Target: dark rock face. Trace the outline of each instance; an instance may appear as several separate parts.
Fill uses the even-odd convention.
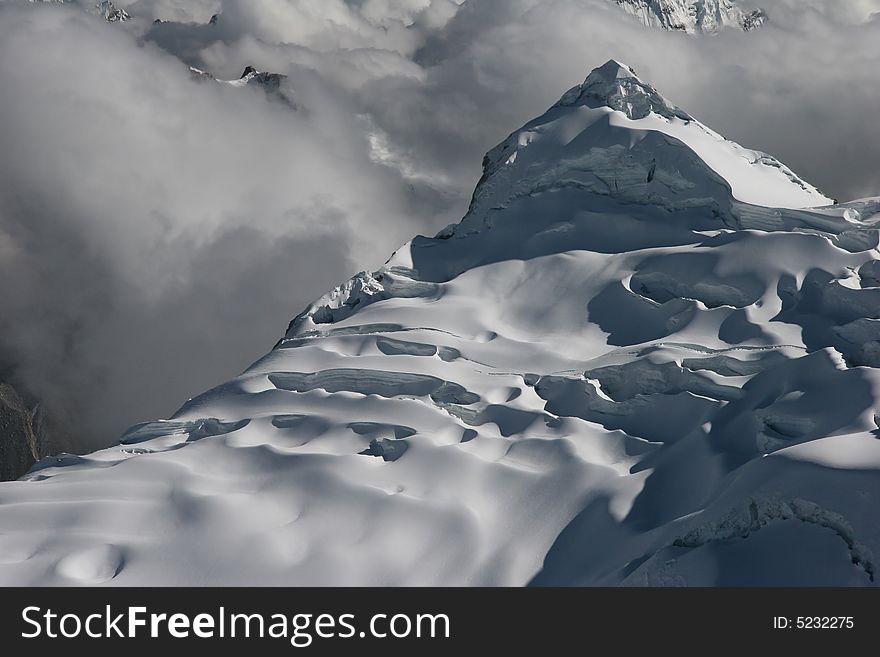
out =
[[[45,424],[39,405],[31,409],[13,387],[5,383],[0,383],[0,481],[14,480],[26,473],[34,463],[47,454],[48,448],[46,439]]]
[[[249,84],[253,83],[261,86],[269,92],[278,92],[282,82],[287,76],[280,74],[260,71],[252,66],[247,66],[244,70],[240,78]]]

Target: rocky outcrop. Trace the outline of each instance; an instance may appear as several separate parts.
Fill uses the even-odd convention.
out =
[[[103,1],[95,4],[95,11],[107,21],[110,22],[125,22],[131,20],[132,16],[124,9],[116,7],[114,3],[108,0]]]
[[[31,408],[11,385],[0,382],[0,480],[4,481],[16,479],[26,473],[34,463],[47,454],[46,436],[42,414],[39,404]]]

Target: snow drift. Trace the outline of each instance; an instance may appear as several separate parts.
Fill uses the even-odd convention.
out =
[[[880,251],[880,198],[836,204],[777,160],[722,139],[616,61],[607,63],[488,154],[468,215],[433,238],[417,237],[399,249],[380,271],[360,274],[302,311],[273,350],[240,376],[187,402],[173,418],[134,427],[110,450],[43,460],[22,480],[0,485],[0,582],[5,584],[498,585],[876,585],[880,530],[876,521],[880,491]]]

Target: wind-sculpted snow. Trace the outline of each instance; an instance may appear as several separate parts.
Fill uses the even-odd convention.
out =
[[[876,585],[880,483],[880,219],[878,198],[836,205],[773,158],[727,142],[661,96],[626,67],[611,61],[489,154],[469,215],[434,238],[417,237],[397,251],[380,271],[359,274],[298,314],[276,347],[240,376],[187,402],[173,418],[133,427],[116,447],[86,456],[44,459],[23,480],[0,485],[0,581],[7,584],[720,585]]]

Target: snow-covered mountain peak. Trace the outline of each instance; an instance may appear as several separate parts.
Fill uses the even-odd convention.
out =
[[[641,119],[652,113],[671,119],[676,117],[685,120],[691,120],[690,116],[661,95],[649,84],[640,79],[632,68],[615,60],[609,60],[606,64],[593,70],[583,83],[566,92],[556,105],[563,107],[569,107],[581,105],[593,108],[606,107],[622,112],[630,119]]]
[[[0,584],[112,584],[321,585],[572,585],[875,585],[880,555],[876,501],[880,496],[880,265],[880,198],[835,205],[773,158],[735,145],[668,105],[627,67],[614,61],[593,72],[567,103],[558,103],[492,150],[470,212],[460,225],[434,238],[415,237],[375,273],[360,273],[299,313],[275,347],[240,376],[186,402],[172,418],[134,427],[112,448],[94,454],[43,459],[23,480],[0,486]]]
[[[635,71],[631,67],[616,60],[611,59],[601,66],[593,69],[587,78],[587,82],[594,80],[610,81],[636,77]]]
[[[703,221],[716,216],[724,225],[742,227],[745,215],[753,215],[751,207],[792,209],[830,205],[834,202],[773,157],[726,140],[661,95],[655,88],[638,77],[632,68],[613,59],[590,73],[583,83],[572,88],[544,114],[526,124],[485,155],[483,176],[475,191],[469,212],[462,224],[449,231],[470,231],[491,223],[516,199],[565,188],[610,198],[618,202],[657,205],[671,212],[689,208],[703,208]]]

